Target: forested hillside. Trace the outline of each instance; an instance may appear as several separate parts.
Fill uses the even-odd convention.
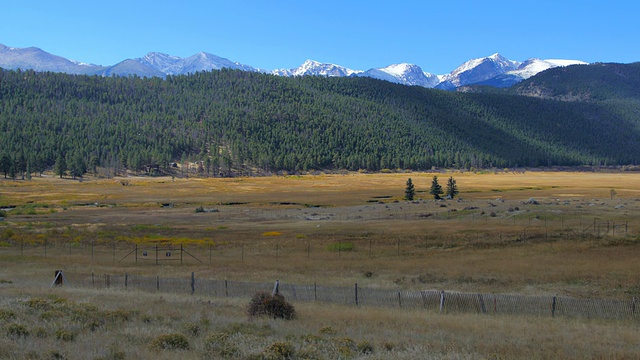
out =
[[[280,77],[236,70],[222,70],[168,78],[104,77],[2,70],[0,74],[0,142],[2,146],[1,171],[9,177],[52,169],[78,176],[84,171],[105,171],[112,175],[123,170],[168,172],[172,163],[199,163],[195,171],[204,176],[226,176],[287,170],[339,169],[358,170],[405,169],[424,170],[432,167],[469,168],[564,165],[638,164],[640,160],[640,120],[637,107],[627,101],[567,102],[504,94],[467,94],[404,86],[367,78]]]
[[[612,99],[633,99],[640,100],[640,62],[628,64],[606,63],[597,63],[589,65],[582,65],[554,68],[543,72],[512,87],[510,93],[569,101],[604,101]]]

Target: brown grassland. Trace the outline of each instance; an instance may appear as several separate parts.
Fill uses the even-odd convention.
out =
[[[441,314],[435,311],[344,306],[316,303],[294,303],[299,317],[295,320],[250,319],[247,315],[248,298],[209,298],[198,295],[65,287],[49,288],[55,269],[71,274],[106,273],[185,277],[194,272],[201,278],[309,284],[415,290],[433,289],[474,293],[503,293],[629,300],[640,297],[640,174],[585,172],[528,172],[466,173],[338,174],[220,179],[125,178],[72,180],[38,176],[29,181],[0,180],[0,206],[7,215],[0,225],[0,358],[136,359],[209,358],[265,359],[387,359],[445,358],[456,359],[507,358],[640,358],[640,324],[635,320],[592,320],[576,318],[464,314]],[[151,261],[135,256],[135,247],[152,252],[155,246],[185,248],[189,255],[179,261]],[[434,201],[428,192],[434,174],[444,187],[449,176],[454,177],[460,190],[459,199]],[[405,183],[409,176],[416,186],[416,201],[403,201]],[[168,348],[157,337],[174,334]]]

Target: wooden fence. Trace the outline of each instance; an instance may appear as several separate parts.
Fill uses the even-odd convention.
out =
[[[322,302],[357,306],[388,307],[429,310],[446,314],[464,313],[524,315],[559,317],[576,317],[594,319],[611,319],[620,320],[627,319],[640,320],[640,304],[636,298],[628,300],[594,299],[579,299],[555,296],[532,296],[501,294],[477,294],[426,290],[420,291],[362,288],[356,284],[352,287],[330,287],[313,284],[296,284],[278,283],[279,293],[291,302]],[[184,293],[218,297],[251,297],[258,292],[272,292],[274,283],[260,283],[196,278],[193,272],[190,277],[180,278],[167,278],[156,276],[151,276],[100,274],[64,274],[70,286],[83,287],[130,289],[146,291]]]

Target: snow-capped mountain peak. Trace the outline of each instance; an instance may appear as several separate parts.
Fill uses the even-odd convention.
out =
[[[497,53],[487,57],[472,59],[464,63],[449,74],[444,76],[441,83],[437,87],[441,89],[452,89],[461,86],[484,81],[516,69],[520,64],[519,62],[510,60]]]
[[[436,75],[425,72],[417,65],[406,63],[400,63],[381,68],[368,70],[368,71],[357,74],[357,76],[364,76],[406,85],[416,85],[431,88],[435,86],[439,83],[439,79]]]
[[[301,76],[310,75],[332,77],[356,76],[369,77],[405,85],[411,85],[450,90],[466,85],[478,84],[501,87],[507,87],[530,77],[542,71],[555,67],[587,63],[575,60],[550,59],[544,60],[533,58],[520,63],[506,58],[498,53],[482,58],[472,59],[464,63],[447,75],[435,75],[424,71],[417,65],[406,63],[393,64],[385,67],[366,70],[354,70],[335,64],[308,60],[295,69],[266,70],[258,69],[205,52],[200,52],[187,58],[179,57],[153,51],[141,58],[128,59],[111,66],[101,66],[63,58],[46,52],[36,47],[20,48],[11,47],[0,44],[0,68],[11,69],[31,69],[37,71],[48,71],[75,74],[110,76],[114,75],[123,76],[164,77],[168,75],[181,75],[225,68],[268,73],[280,76]]]
[[[150,52],[142,58],[136,60],[141,63],[161,71],[161,72],[166,73],[169,68],[173,66],[182,59],[179,57],[157,52]]]
[[[277,69],[272,71],[272,74],[283,76],[303,76],[307,75],[314,76],[339,77],[348,76],[361,72],[361,71],[352,70],[339,65],[328,63],[323,63],[310,59],[305,61],[302,65],[297,68],[286,70],[288,69]]]

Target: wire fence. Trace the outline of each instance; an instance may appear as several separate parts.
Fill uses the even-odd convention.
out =
[[[580,299],[556,296],[533,296],[502,294],[478,294],[425,290],[421,291],[363,288],[355,284],[351,287],[331,287],[312,284],[263,283],[197,278],[193,272],[190,277],[180,278],[169,278],[154,276],[99,274],[84,274],[64,273],[66,283],[76,287],[109,288],[132,290],[194,294],[217,297],[240,297],[249,298],[259,292],[272,292],[276,286],[280,295],[293,302],[319,302],[357,306],[384,307],[429,310],[446,314],[465,313],[523,315],[558,317],[575,317],[593,319],[640,320],[640,304],[635,297],[629,300],[595,299]]]

